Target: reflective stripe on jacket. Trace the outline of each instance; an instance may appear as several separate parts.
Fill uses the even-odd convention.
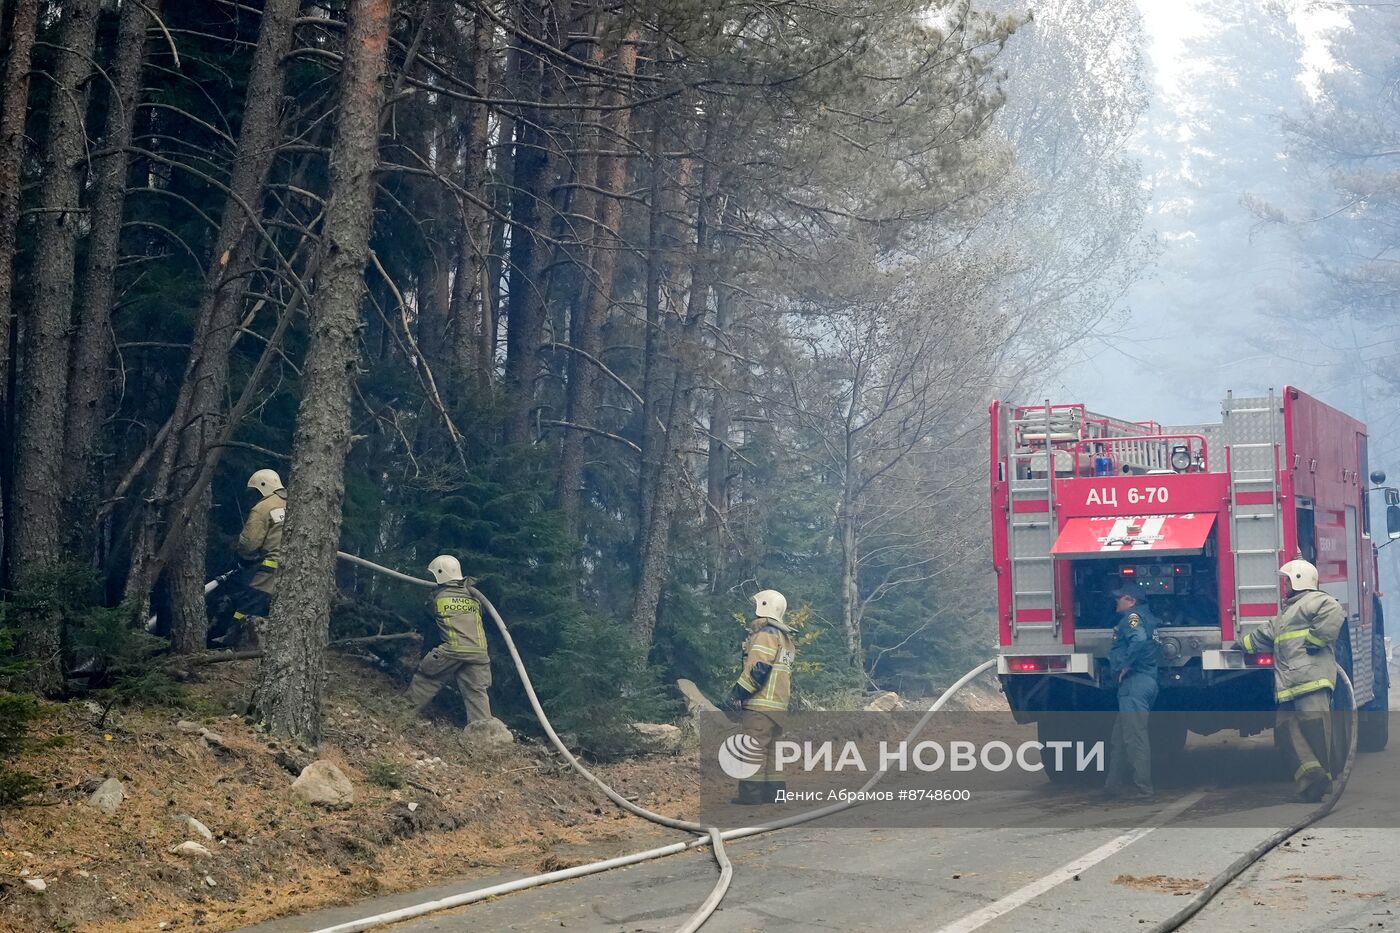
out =
[[[1337,668],[1333,647],[1346,620],[1346,613],[1336,599],[1321,591],[1304,591],[1288,598],[1284,603],[1282,612],[1263,626],[1247,633],[1241,643],[1245,650],[1252,653],[1272,653],[1274,657],[1275,691],[1276,700],[1282,702],[1317,690],[1334,688]]]
[[[467,592],[463,582],[440,585],[433,592],[429,600],[430,609],[437,624],[443,640],[441,649],[444,653],[458,657],[483,657],[488,654],[480,603]]]
[[[790,702],[792,666],[796,655],[796,646],[790,632],[766,619],[759,619],[754,621],[758,627],[745,642],[743,668],[737,684],[749,696],[742,702],[745,709],[776,711],[786,711]],[[760,663],[770,666],[767,675],[760,681],[756,679],[754,667]]]

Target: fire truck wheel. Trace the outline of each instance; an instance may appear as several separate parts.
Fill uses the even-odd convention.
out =
[[[1037,723],[1038,741],[1043,745],[1056,741],[1067,741],[1073,743],[1082,743],[1086,746],[1102,741],[1106,750],[1109,736],[1103,733],[1104,716],[1091,712],[1053,711],[1042,713]],[[1079,771],[1074,766],[1075,755],[1065,754],[1062,759],[1066,767],[1057,770],[1054,755],[1042,754],[1045,775],[1052,784],[1081,786],[1100,784],[1106,774],[1095,770]]]
[[[1383,751],[1388,743],[1388,712],[1373,710],[1363,710],[1358,713],[1358,751],[1371,753]]]
[[[1183,713],[1165,712],[1153,715],[1149,721],[1149,737],[1153,762],[1166,763],[1176,760],[1184,750],[1189,734]]]

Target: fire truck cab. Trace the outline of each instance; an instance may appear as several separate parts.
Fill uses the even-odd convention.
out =
[[[1237,643],[1249,631],[1280,611],[1280,565],[1298,556],[1319,567],[1321,587],[1341,602],[1349,618],[1336,646],[1338,661],[1349,673],[1362,714],[1358,740],[1365,751],[1386,745],[1388,685],[1376,557],[1367,501],[1371,483],[1384,484],[1383,474],[1368,475],[1366,426],[1290,386],[1278,396],[1224,399],[1220,423],[1171,427],[1098,415],[1081,404],[991,405],[991,506],[999,624],[998,672],[1017,721],[1038,723],[1044,739],[1076,738],[1073,711],[1116,709],[1116,692],[1105,673],[1115,617],[1113,591],[1124,580],[1135,580],[1149,595],[1149,609],[1159,619],[1159,695],[1155,709],[1178,711],[1174,733],[1154,736],[1154,753],[1184,744],[1187,730],[1204,734],[1230,728],[1258,732],[1259,711],[1273,708],[1271,656],[1245,654]]]

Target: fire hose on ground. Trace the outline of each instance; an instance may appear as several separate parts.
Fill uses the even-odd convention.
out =
[[[656,824],[695,834],[692,839],[609,859],[519,879],[335,925],[315,933],[355,933],[524,890],[641,863],[709,845],[720,873],[717,883],[699,909],[677,931],[683,933],[698,931],[719,906],[731,883],[734,872],[723,843],[811,822],[860,805],[865,793],[881,782],[888,772],[883,766],[849,800],[756,825],[725,830],[659,814],[629,801],[583,765],[557,735],[534,690],[531,679],[503,618],[485,595],[469,585],[468,589],[487,611],[507,647],[534,714],[554,747],[576,772],[624,810]],[[1170,933],[1185,924],[1238,876],[1287,839],[1321,819],[1335,807],[1348,782],[1358,750],[1355,699],[1350,678],[1339,667],[1338,676],[1345,684],[1351,716],[1347,759],[1326,800],[1299,821],[1276,832],[1233,861],[1175,914],[1151,928],[1150,933]],[[905,738],[907,742],[921,733],[930,719],[964,686],[996,664],[993,658],[968,671],[936,699]],[[429,587],[434,584],[348,553],[338,552],[338,558],[410,584]],[[206,583],[206,594],[232,575],[232,571]]]
[[[534,887],[609,870],[709,845],[720,869],[720,878],[708,898],[677,933],[694,933],[707,921],[721,902],[732,880],[733,870],[724,848],[724,842],[782,829],[819,819],[858,805],[863,794],[880,782],[888,771],[883,767],[871,776],[854,799],[755,826],[723,830],[658,814],[630,802],[586,768],[570,751],[556,733],[538,699],[531,680],[505,622],[489,599],[472,587],[468,589],[486,609],[506,645],[531,706],[553,746],[578,773],[624,810],[657,824],[698,834],[691,840],[606,860],[525,878],[325,928],[316,933],[354,933]],[[930,719],[957,691],[996,663],[991,659],[965,674],[933,703],[909,734],[910,739],[918,735]],[[344,552],[338,552],[339,558],[405,582],[425,586],[434,584]]]
[[[1339,680],[1345,683],[1350,717],[1344,718],[1348,725],[1348,751],[1346,761],[1328,796],[1312,811],[1295,823],[1279,830],[1256,845],[1236,859],[1215,877],[1185,905],[1172,916],[1152,927],[1148,933],[1170,933],[1180,928],[1201,910],[1233,880],[1279,845],[1330,813],[1340,798],[1349,780],[1356,756],[1359,725],[1352,684],[1346,672],[1338,666],[1337,672]]]

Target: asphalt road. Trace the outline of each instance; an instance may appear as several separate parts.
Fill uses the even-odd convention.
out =
[[[1171,915],[1191,893],[1251,846],[1310,809],[1289,801],[1287,785],[1272,782],[1222,788],[1211,783],[1213,755],[1241,754],[1268,761],[1267,739],[1192,744],[1183,773],[1159,785],[1158,803],[1116,813],[1106,826],[1086,795],[1050,789],[997,800],[1005,829],[870,829],[802,827],[730,845],[735,882],[706,932],[832,930],[939,933],[1031,930],[1042,933],[1137,929]],[[1400,740],[1399,736],[1387,753],[1360,756],[1347,793],[1332,815],[1252,867],[1188,926],[1185,930],[1383,931],[1400,929],[1400,828],[1364,828],[1400,824]],[[400,933],[446,933],[450,931],[674,931],[705,898],[717,878],[713,860],[703,850],[530,891],[395,926]],[[293,921],[286,929],[310,930],[349,918],[482,886],[491,879]],[[1252,828],[1211,825],[1238,805],[1263,806],[1265,817]],[[1066,810],[1083,810],[1083,820],[1072,827],[1047,825],[1047,813],[1063,824]]]

